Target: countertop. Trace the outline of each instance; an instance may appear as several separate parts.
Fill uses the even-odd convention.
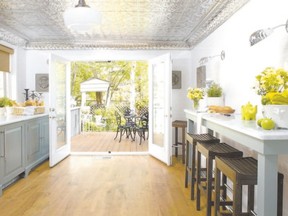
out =
[[[241,115],[239,114],[234,114],[226,115],[215,113],[196,113],[195,111],[189,110],[185,110],[186,114],[191,115],[195,118],[201,119],[201,121],[205,121],[206,120],[212,123],[214,123],[223,127],[229,127],[229,128],[248,135],[257,139],[262,140],[287,140],[288,138],[288,130],[286,129],[281,129],[265,130],[258,126],[255,120],[249,120],[251,121],[243,120],[241,119]],[[200,116],[201,118],[198,117]]]
[[[45,114],[28,115],[8,115],[7,117],[5,116],[0,116],[0,126],[1,126],[13,123],[29,120],[41,117],[48,116],[48,113],[43,113]]]

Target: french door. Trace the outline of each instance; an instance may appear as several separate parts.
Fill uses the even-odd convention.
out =
[[[157,57],[153,59],[149,62],[149,96],[150,100],[149,111],[149,118],[152,120],[149,120],[149,153],[156,158],[162,161],[168,165],[172,165],[172,140],[171,101],[171,93],[172,85],[171,81],[172,77],[172,67],[170,53]]]
[[[50,58],[49,73],[49,143],[50,147],[49,152],[49,163],[50,167],[55,165],[65,158],[70,155],[71,144],[70,139],[70,106],[69,102],[70,84],[70,62],[58,56],[51,54]]]

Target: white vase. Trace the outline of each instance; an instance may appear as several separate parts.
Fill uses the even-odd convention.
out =
[[[263,106],[263,116],[269,118],[270,118],[275,122],[277,127],[286,128],[288,128],[288,105],[267,105]]]
[[[5,107],[0,107],[0,117],[5,115],[6,110]]]
[[[212,105],[217,106],[223,106],[224,104],[224,102],[223,97],[207,97],[206,103],[207,101],[207,106],[214,106]]]
[[[6,116],[8,116],[12,115],[13,111],[13,107],[5,107],[6,111]]]

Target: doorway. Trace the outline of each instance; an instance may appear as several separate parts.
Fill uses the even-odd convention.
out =
[[[139,117],[146,111],[148,112],[149,97],[148,86],[148,61],[90,61],[88,62],[72,62],[71,65],[71,121],[72,126],[71,153],[91,153],[124,152],[129,153],[148,152],[148,133],[142,141],[140,145],[140,137],[135,133],[133,138],[126,133],[122,135],[120,142],[120,134],[116,135],[118,125],[116,121],[115,112],[119,113],[122,117],[122,124],[125,124],[124,113],[128,107],[135,116]]]

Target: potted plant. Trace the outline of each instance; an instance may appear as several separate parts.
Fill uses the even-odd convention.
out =
[[[193,101],[193,106],[195,110],[198,110],[199,106],[199,101],[204,98],[204,93],[203,89],[199,88],[188,88],[187,97]]]
[[[264,117],[271,118],[277,125],[277,127],[288,128],[288,71],[281,68],[276,69],[272,67],[264,68],[266,69],[256,76],[257,86],[255,87],[257,94],[261,96],[261,102],[263,106],[263,113]]]
[[[223,91],[222,87],[218,84],[214,82],[212,82],[209,86],[206,92],[207,92],[207,106],[211,106],[214,105],[219,106],[223,106]]]
[[[13,106],[13,101],[7,97],[1,97],[0,100],[0,116],[3,116],[4,115],[6,111],[6,107],[10,107]]]

